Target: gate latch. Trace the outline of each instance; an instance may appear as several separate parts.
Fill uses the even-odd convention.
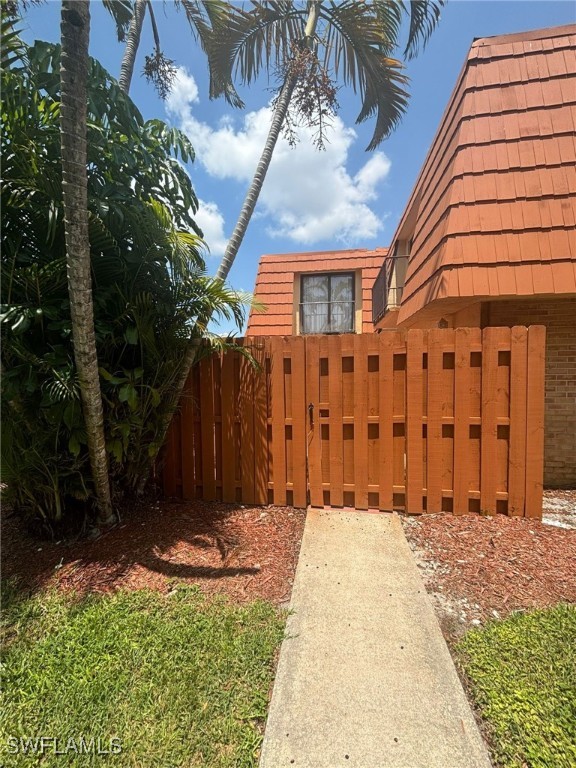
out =
[[[314,405],[313,403],[309,403],[308,408],[309,420],[309,422],[311,429],[314,425]]]

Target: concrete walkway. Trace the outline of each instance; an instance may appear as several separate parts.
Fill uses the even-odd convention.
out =
[[[308,512],[292,596],[291,610],[280,658],[260,761],[260,768],[388,768],[489,768],[491,764],[402,529],[398,515],[312,510]]]

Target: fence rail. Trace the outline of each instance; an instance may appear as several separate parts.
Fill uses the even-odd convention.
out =
[[[205,359],[192,371],[180,409],[169,433],[163,476],[166,495],[232,502],[302,506],[353,506],[359,509],[405,510],[409,512],[500,513],[532,517],[541,516],[543,458],[545,329],[541,326],[504,328],[385,331],[379,334],[244,339],[260,366],[259,372],[242,356],[232,353]]]

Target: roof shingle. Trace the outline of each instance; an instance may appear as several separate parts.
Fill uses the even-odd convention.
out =
[[[362,288],[362,324],[364,333],[372,331],[372,286],[387,253],[387,248],[372,250],[360,249],[350,250],[263,255],[259,263],[254,292],[255,298],[268,308],[265,312],[251,311],[246,332],[246,336],[265,335],[291,335],[293,331],[294,281],[300,274],[313,272],[322,273],[329,272],[361,270]]]
[[[576,291],[573,263],[576,256],[576,25],[475,40],[465,63],[392,244],[398,240],[413,238],[399,322],[408,322],[415,313],[436,299],[535,293],[546,292],[568,293]],[[553,279],[548,268],[554,262]],[[415,221],[413,232],[409,222]]]

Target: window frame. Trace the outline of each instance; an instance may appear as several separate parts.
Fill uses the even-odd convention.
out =
[[[312,272],[300,273],[300,295],[299,318],[299,327],[300,335],[339,335],[351,333],[356,333],[356,272],[353,270]],[[347,277],[351,278],[352,284],[352,297],[349,303],[352,305],[351,322],[351,326],[350,330],[342,331],[325,331],[318,333],[308,332],[304,331],[304,309],[306,305],[311,305],[315,302],[303,302],[304,290],[304,280],[307,278],[321,278],[324,277],[328,278],[328,301],[319,303],[328,303],[328,324],[330,327],[332,319],[331,315],[332,305],[332,286],[330,277]]]

